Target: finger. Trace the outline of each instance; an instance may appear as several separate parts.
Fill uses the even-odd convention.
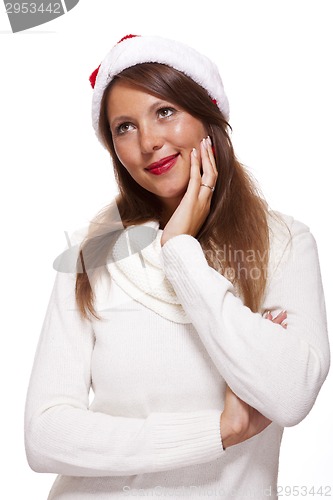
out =
[[[205,138],[201,141],[201,145],[202,162],[205,167],[204,163],[206,160],[206,169],[207,173],[212,173],[213,175],[214,181],[216,181],[217,171],[214,157],[210,143],[210,138]]]
[[[271,311],[267,311],[264,315],[265,319],[273,320],[273,315],[272,317]]]
[[[273,322],[281,324],[287,317],[287,312],[284,310],[280,312],[273,320]]]
[[[218,174],[215,158],[213,150],[212,143],[210,136],[207,136],[206,141],[207,148],[208,154],[210,160],[214,170],[216,174]]]
[[[197,150],[193,148],[190,155],[190,177],[187,192],[188,195],[198,197],[200,190],[201,179],[200,168],[200,163]]]
[[[215,187],[217,175],[216,169],[213,165],[211,159],[209,155],[207,140],[203,139],[200,145],[202,163],[203,173],[201,181],[208,186]],[[199,195],[205,198],[212,196],[213,190],[206,187],[206,186],[202,186],[202,190],[201,190]]]

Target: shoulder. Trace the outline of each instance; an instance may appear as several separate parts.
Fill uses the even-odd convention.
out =
[[[112,199],[110,203],[105,206],[91,219],[87,225],[75,229],[69,233],[66,232],[67,246],[64,252],[66,254],[66,258],[71,262],[78,257],[78,256],[83,244],[93,240],[97,243],[103,235],[109,234],[113,231],[121,229],[124,227],[121,220],[117,205],[118,196]]]
[[[290,215],[287,215],[278,211],[269,210],[268,215],[268,223],[270,234],[270,236],[275,238],[280,241],[284,241],[287,239],[294,238],[301,234],[310,232],[309,227],[304,223],[296,219]]]
[[[286,247],[303,238],[308,238],[313,239],[309,226],[289,215],[276,211],[270,210],[268,213],[268,220],[269,234],[271,247]]]
[[[307,248],[316,246],[315,241],[308,225],[300,221],[289,215],[271,209],[268,214],[268,221],[270,245],[270,255],[269,264],[271,272],[284,262],[290,259],[291,255],[293,254],[302,252],[302,247]]]
[[[86,227],[82,227],[78,229],[75,229],[69,236],[69,241],[71,246],[80,246],[87,236],[89,232],[89,228],[87,225]]]
[[[83,227],[66,234],[67,244],[63,251],[56,258],[53,263],[53,268],[58,272],[68,274],[73,274],[75,275],[78,270],[77,266],[81,245],[88,233],[88,227]]]

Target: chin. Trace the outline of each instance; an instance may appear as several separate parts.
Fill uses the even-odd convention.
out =
[[[182,188],[176,189],[174,189],[174,188],[167,191],[165,190],[163,190],[163,192],[156,193],[156,195],[166,200],[168,199],[172,199],[183,196],[184,195],[186,191],[188,186],[187,185]]]

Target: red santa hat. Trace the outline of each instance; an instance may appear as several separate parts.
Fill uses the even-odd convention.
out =
[[[90,76],[89,80],[94,90],[92,102],[92,119],[93,127],[98,138],[102,143],[98,129],[101,101],[105,89],[111,80],[118,74],[125,69],[141,63],[154,62],[164,64],[174,68],[188,76],[206,90],[211,98],[219,108],[227,121],[229,117],[229,104],[217,66],[207,57],[196,50],[180,42],[156,36],[147,36],[127,35],[118,42],[107,54],[100,65]]]

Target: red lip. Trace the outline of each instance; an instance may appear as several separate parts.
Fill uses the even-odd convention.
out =
[[[170,166],[168,165],[173,166],[174,162],[179,155],[181,153],[178,153],[174,155],[171,155],[151,164],[147,167],[146,166],[146,170],[151,171],[152,171],[153,174],[155,169],[157,174],[158,170],[163,168],[163,167],[167,168]]]

